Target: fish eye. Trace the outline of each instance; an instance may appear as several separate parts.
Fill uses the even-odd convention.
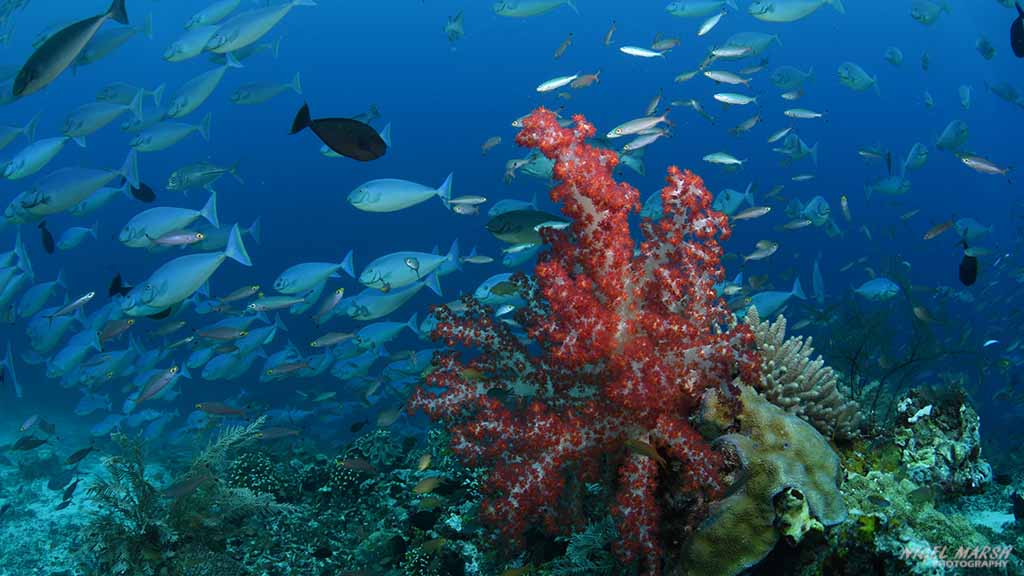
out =
[[[178,372],[178,367],[176,366],[174,366],[170,368],[169,372],[172,374],[174,374]]]
[[[197,232],[195,237],[196,237],[197,240],[201,240],[205,239],[205,234],[201,232]]]
[[[266,375],[271,376],[274,374],[274,370],[273,369],[269,369],[266,371]]]

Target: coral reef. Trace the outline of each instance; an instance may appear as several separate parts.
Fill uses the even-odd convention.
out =
[[[919,484],[936,486],[948,494],[961,494],[978,492],[993,479],[992,467],[981,457],[980,418],[967,399],[966,394],[957,387],[936,392],[921,389],[913,390],[896,403],[896,424],[893,434],[894,443],[901,449],[901,460],[911,480]]]
[[[838,485],[841,479],[840,459],[824,438],[807,422],[770,403],[749,386],[740,385],[740,413],[734,412],[731,400],[718,391],[708,391],[701,416],[702,430],[711,435],[733,430],[718,437],[718,442],[734,450],[740,461],[732,494],[713,505],[711,514],[685,544],[680,565],[674,573],[708,576],[731,576],[760,562],[783,536],[790,545],[797,545],[808,531],[844,522],[848,514]]]
[[[665,218],[641,225],[644,239],[637,247],[630,233],[628,215],[641,209],[637,190],[612,178],[618,155],[586,144],[596,128],[578,115],[573,128],[562,128],[552,112],[540,108],[525,119],[516,143],[539,150],[554,162],[552,198],[572,222],[567,230],[542,229],[551,250],[540,257],[533,282],[520,275],[515,282],[528,305],[516,316],[541,351],[535,355],[479,303],[467,296],[462,314],[443,306],[434,312],[439,321],[433,336],[449,343],[477,347],[483,352],[465,364],[454,351],[436,356],[434,370],[412,398],[411,407],[449,424],[453,449],[471,466],[492,466],[482,515],[511,539],[520,540],[531,520],[542,519],[550,532],[562,532],[583,521],[577,509],[582,485],[588,482],[614,482],[607,472],[616,471],[618,486],[612,508],[620,536],[615,548],[624,562],[639,560],[649,573],[659,573],[663,551],[658,528],[666,505],[659,501],[658,488],[672,487],[675,503],[689,498],[691,516],[726,488],[719,477],[722,460],[687,422],[705,390],[729,384],[738,373],[754,381],[759,365],[750,328],[737,324],[713,286],[724,278],[719,240],[730,235],[727,216],[711,209],[712,198],[700,178],[672,167],[661,195]],[[532,395],[503,402],[488,392],[518,390],[532,388]]]
[[[812,360],[813,343],[811,338],[796,337],[786,338],[786,318],[780,314],[774,323],[767,320],[761,320],[755,307],[751,306],[747,311],[745,320],[754,332],[761,361],[761,379],[751,383],[773,403],[809,422],[820,432],[830,438],[850,439],[858,436],[861,413],[858,403],[847,397],[840,388],[837,373],[819,357]]]

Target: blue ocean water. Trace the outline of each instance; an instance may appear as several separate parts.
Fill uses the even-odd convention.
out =
[[[842,371],[846,350],[838,346],[849,318],[881,313],[892,347],[871,352],[864,378],[884,377],[903,359],[924,330],[942,351],[893,376],[901,386],[925,385],[961,373],[988,431],[1016,430],[1016,408],[991,399],[998,389],[1018,381],[1023,353],[1006,349],[1020,340],[1022,200],[1017,176],[987,175],[969,169],[952,153],[935,149],[935,141],[950,121],[964,120],[971,131],[965,150],[1005,167],[1019,166],[1023,110],[987,90],[986,83],[1019,82],[1022,63],[1011,53],[1007,31],[1016,11],[994,0],[953,0],[935,23],[926,26],[910,18],[911,1],[847,0],[845,15],[828,6],[797,22],[773,24],[751,18],[744,0],[705,37],[695,35],[702,18],[675,18],[658,2],[578,1],[579,14],[564,6],[541,16],[519,19],[496,16],[489,2],[414,1],[347,2],[319,0],[316,7],[297,6],[259,42],[282,40],[277,58],[263,51],[228,72],[210,99],[181,121],[193,123],[212,113],[210,141],[194,134],[165,151],[138,154],[141,179],[156,191],[156,205],[201,208],[209,194],[197,189],[185,195],[165,189],[170,172],[201,159],[223,166],[238,162],[244,185],[226,176],[217,183],[219,219],[225,226],[262,221],[261,242],[245,239],[254,267],[227,261],[209,282],[215,296],[255,282],[269,294],[276,275],[300,262],[339,262],[351,249],[357,270],[376,257],[400,250],[445,251],[453,241],[499,260],[442,277],[443,298],[425,290],[387,319],[400,322],[475,289],[484,279],[500,272],[501,243],[485,230],[487,207],[500,199],[540,197],[540,209],[555,212],[544,180],[521,175],[505,184],[505,161],[527,154],[515,146],[511,122],[540,105],[586,116],[602,133],[642,113],[660,90],[662,111],[674,100],[697,99],[716,120],[710,123],[688,108],[671,107],[672,133],[645,149],[645,175],[622,169],[619,176],[639,189],[643,199],[661,187],[667,165],[694,169],[714,192],[727,188],[742,191],[753,181],[757,204],[773,206],[769,216],[736,224],[725,251],[742,257],[764,238],[780,243],[778,253],[763,261],[726,260],[728,275],[765,276],[777,290],[786,290],[798,276],[810,297],[813,260],[819,253],[827,305],[793,301],[785,311],[791,325],[810,319],[799,333],[813,335],[818,352]],[[107,58],[65,73],[42,91],[0,108],[0,122],[18,127],[39,113],[38,137],[59,136],[65,116],[111,82],[121,81],[149,89],[166,84],[165,101],[181,83],[216,66],[204,55],[176,64],[160,57],[204,1],[128,0],[128,14],[134,26],[152,14],[153,39],[137,35]],[[179,251],[154,253],[122,246],[116,234],[133,215],[151,206],[122,196],[85,219],[61,213],[45,219],[53,233],[99,221],[99,237],[70,252],[45,253],[34,222],[20,226],[39,283],[63,273],[71,300],[91,290],[99,295],[85,310],[107,303],[107,287],[115,274],[136,285]],[[0,328],[11,345],[24,398],[0,389],[0,440],[14,441],[19,423],[36,413],[80,434],[105,415],[103,411],[81,418],[71,415],[81,393],[45,377],[45,365],[28,365],[19,357],[27,347],[24,318]],[[392,146],[384,157],[367,163],[322,156],[312,131],[288,135],[293,116],[306,101],[314,118],[355,116],[375,104],[383,115],[373,126],[392,125]],[[261,359],[244,377],[206,384],[198,376],[183,385],[181,397],[157,408],[180,411],[180,425],[197,402],[224,401],[244,391],[267,407],[286,408],[302,404],[295,391],[337,391],[340,398],[353,398],[352,385],[329,377],[258,384]],[[436,187],[453,172],[453,196],[475,194],[489,199],[478,216],[449,212],[437,199],[387,215],[360,212],[346,202],[348,193],[366,180],[397,177]],[[697,68],[709,49],[746,30],[777,34],[780,40],[760,56],[720,64],[731,71],[767,60],[748,87],[718,85],[700,75],[682,84],[672,79]],[[54,22],[84,18],[105,9],[100,1],[34,0],[14,16],[0,63],[17,64],[29,56],[35,34]],[[84,150],[70,143],[42,172],[25,180],[0,182],[4,204],[46,172],[65,166],[118,167],[132,137],[117,128],[120,119],[88,138]],[[966,217],[990,227],[975,286],[963,287],[956,274],[964,251],[952,231],[927,242],[921,238],[934,224]],[[908,174],[913,190],[901,196],[865,195],[864,185],[887,176],[885,160],[864,160],[857,152],[875,144],[891,152],[896,172],[915,141],[929,146],[925,166]],[[840,234],[830,238],[820,226],[781,231],[788,200],[827,199]],[[765,139],[790,124],[809,146],[820,145],[818,166],[805,159],[784,167]],[[300,72],[303,95],[287,91],[262,105],[236,106],[228,98],[243,82],[286,82]],[[387,407],[347,404],[336,417],[311,428],[310,435],[333,442],[352,439],[347,426]],[[867,302],[851,292],[873,274],[903,279],[915,289],[888,302]],[[781,64],[815,72],[798,101],[786,102],[769,77]],[[534,88],[551,77],[600,71],[600,82],[565,99]],[[269,355],[291,341],[301,348],[324,332],[303,316],[281,315],[290,330],[265,348]],[[836,67],[847,61],[859,64],[877,83],[878,91],[855,92],[839,83]],[[661,58],[634,58],[618,51],[619,45],[649,46],[656,34],[681,41]],[[756,105],[726,107],[713,100],[716,91],[756,95]],[[701,159],[721,150],[747,162],[731,172]],[[461,10],[466,35],[450,43],[441,28]],[[820,120],[790,120],[781,113],[794,105],[825,113]],[[735,137],[728,130],[758,112],[762,120],[751,132]],[[116,410],[130,391],[121,380],[106,385]],[[395,351],[427,345],[408,333],[387,347]],[[997,56],[986,61],[974,47],[980,36],[992,40]],[[141,336],[157,323],[141,319],[135,330],[148,349],[162,341]],[[354,294],[363,287],[344,276],[327,284]],[[882,58],[890,45],[903,51],[905,62],[895,67]],[[13,246],[17,224],[0,229],[0,248]],[[924,325],[913,317],[912,306],[923,306],[938,322]],[[363,324],[341,317],[327,328],[353,332]],[[551,55],[570,32],[574,42],[559,60]],[[199,328],[216,317],[187,314],[190,328]],[[957,92],[961,85],[971,86],[970,107],[965,109]],[[503,141],[483,156],[480,146],[493,135]],[[21,137],[0,153],[6,159],[26,143]],[[611,23],[617,26],[611,47],[602,42]],[[401,424],[412,430],[426,427],[422,417]],[[784,185],[780,199],[764,199],[775,185]],[[847,197],[852,220],[847,222],[838,206]],[[971,301],[939,295],[940,286]],[[808,182],[791,181],[799,174],[815,174]]]

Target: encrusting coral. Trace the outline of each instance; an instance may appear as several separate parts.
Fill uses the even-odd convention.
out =
[[[759,563],[783,536],[791,546],[798,544],[807,532],[843,522],[848,516],[838,484],[841,477],[840,459],[824,438],[810,424],[772,404],[750,387],[740,385],[740,412],[735,412],[733,399],[716,390],[706,393],[700,418],[702,432],[709,435],[734,430],[719,437],[718,444],[735,452],[742,464],[729,496],[712,505],[710,515],[684,545],[681,562],[675,575],[731,576]]]
[[[849,439],[858,436],[860,417],[860,408],[856,401],[846,397],[839,386],[836,372],[819,357],[812,360],[810,356],[814,353],[812,338],[794,337],[786,339],[786,318],[780,315],[774,323],[761,320],[755,307],[749,307],[745,320],[753,330],[762,364],[762,376],[760,381],[753,384],[772,403],[810,423],[821,433],[831,438]]]

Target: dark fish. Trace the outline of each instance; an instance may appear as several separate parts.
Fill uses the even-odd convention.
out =
[[[965,253],[959,265],[959,278],[962,284],[966,286],[971,286],[976,282],[978,270],[978,262],[977,257],[968,255]],[[962,242],[965,249],[967,249],[967,244],[966,241]]]
[[[350,427],[350,432],[357,433],[364,428],[368,421],[364,419],[364,420],[353,423]]]
[[[40,419],[37,425],[46,434],[51,436],[55,435],[56,431],[56,426],[53,424],[43,419]]]
[[[94,450],[94,446],[90,446],[79,450],[75,452],[66,459],[65,465],[69,465],[68,466],[76,464],[81,461],[85,458]]]
[[[34,436],[20,437],[11,448],[12,451],[29,451],[39,447],[47,443],[47,440],[34,437]]]
[[[45,219],[36,226],[41,232],[42,243],[45,250],[48,254],[53,254],[55,250],[55,241],[53,235],[47,228]]]
[[[310,114],[308,104],[304,104],[296,115],[291,128],[290,134],[295,134],[306,128],[311,128],[321,141],[338,154],[363,162],[377,159],[386,153],[387,145],[375,129],[368,125],[357,120],[346,118],[327,118],[312,120]]]
[[[170,316],[178,308],[173,306],[160,312],[147,316],[145,318],[156,320],[161,320],[166,318]]]
[[[64,490],[63,496],[63,500],[68,501],[72,498],[82,478],[78,478]]]
[[[116,295],[125,296],[132,290],[132,286],[124,282],[120,274],[118,272],[112,280],[108,288],[108,296],[112,297]]]
[[[1013,506],[1013,511],[1016,522],[1021,522],[1024,518],[1024,498],[1021,497],[1019,493],[1015,492],[1011,495],[1011,499]]]
[[[129,22],[125,7],[125,0],[114,0],[105,13],[82,20],[69,25],[51,36],[35,50],[20,70],[13,84],[13,97],[18,98],[31,94],[43,88],[53,81],[70,65],[76,60],[83,49],[107,20],[112,19],[126,26]]]
[[[1014,3],[1018,13],[1018,16],[1011,25],[1011,44],[1014,54],[1019,58],[1024,58],[1024,10],[1018,1]]]
[[[48,489],[56,492],[64,490],[76,475],[77,471],[75,468],[70,470],[65,470],[51,477],[48,481],[47,485]]]
[[[889,177],[892,177],[893,172],[892,171],[892,155],[891,151],[886,151],[886,161],[887,169]]]
[[[885,498],[875,494],[870,494],[867,498],[869,502],[876,506],[883,507],[887,507],[892,504]]]
[[[63,500],[62,502],[55,507],[55,511],[59,511],[64,509],[68,507],[71,503],[71,500]]]
[[[14,507],[13,506],[10,502],[6,502],[1,508],[0,506],[0,518],[10,510]]]
[[[156,201],[156,195],[152,188],[143,182],[140,181],[138,187],[130,186],[130,191],[133,197],[144,203],[150,203]]]

